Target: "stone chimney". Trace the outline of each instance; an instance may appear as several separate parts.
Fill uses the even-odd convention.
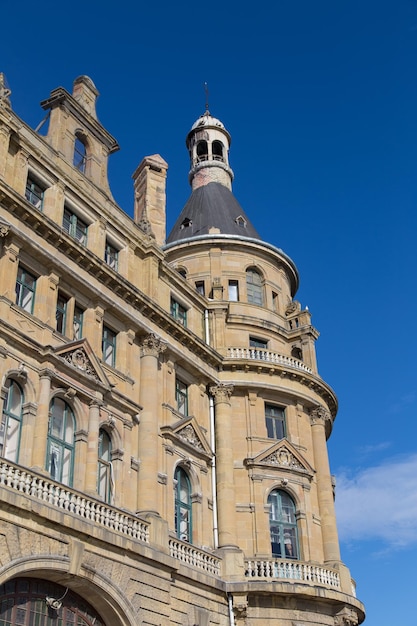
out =
[[[144,232],[153,236],[159,246],[164,245],[166,236],[166,177],[168,165],[161,156],[156,154],[144,158],[135,171],[132,177],[134,182],[134,220]]]

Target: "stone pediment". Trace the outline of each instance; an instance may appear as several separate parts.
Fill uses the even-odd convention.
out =
[[[252,458],[247,458],[245,461],[246,466],[251,467],[276,468],[306,475],[311,479],[314,474],[314,470],[311,466],[288,440],[284,439],[277,442],[271,447]]]
[[[86,339],[78,339],[55,349],[55,354],[81,373],[109,388],[111,387],[109,381],[91,347]]]
[[[161,427],[161,432],[164,437],[170,440],[174,444],[210,461],[213,455],[209,444],[202,430],[199,426],[194,417],[187,417],[169,426]]]

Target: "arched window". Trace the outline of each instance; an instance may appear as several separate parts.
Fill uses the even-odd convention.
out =
[[[191,486],[189,478],[185,470],[180,467],[177,467],[174,478],[175,480],[175,528],[177,537],[183,541],[192,542],[192,518],[191,495]]]
[[[111,461],[111,440],[108,434],[104,429],[100,429],[99,433],[98,450],[98,492],[105,502],[109,503],[112,501],[113,487],[112,466]]]
[[[0,427],[0,455],[13,462],[17,462],[18,458],[21,432],[22,418],[23,392],[18,383],[11,379],[8,379],[5,384],[6,394],[3,405],[3,409]]]
[[[47,468],[52,478],[67,485],[72,485],[73,475],[74,451],[74,443],[75,421],[72,409],[65,401],[60,398],[54,398],[51,403],[50,414],[47,453]]]
[[[50,581],[33,578],[17,578],[6,582],[0,586],[0,624],[10,626],[21,626],[55,624],[62,626],[104,626],[104,621],[86,600],[74,592],[62,586]],[[62,604],[58,611],[48,606],[47,598],[61,599]]]
[[[197,149],[197,160],[199,161],[203,161],[208,159],[208,146],[206,141],[204,140],[203,140],[198,142],[196,149]]]
[[[224,147],[223,145],[220,141],[216,140],[212,142],[212,150],[213,160],[224,161]]]
[[[249,268],[246,272],[247,298],[247,302],[263,306],[263,296],[262,277],[260,273],[254,268]]]
[[[81,172],[85,173],[86,167],[87,157],[87,153],[85,141],[80,135],[75,136],[74,150],[73,161],[73,165]]]
[[[295,505],[293,500],[285,491],[279,490],[274,490],[269,494],[268,501],[270,505],[270,511],[269,518],[272,554],[280,558],[295,559],[299,559],[299,552]]]

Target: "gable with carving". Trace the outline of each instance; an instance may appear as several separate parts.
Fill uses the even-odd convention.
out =
[[[193,453],[197,456],[201,457],[208,461],[212,459],[212,452],[209,444],[202,430],[199,426],[194,417],[187,417],[172,425],[161,428],[161,434],[172,442],[175,446]]]
[[[86,339],[78,339],[56,349],[55,354],[65,361],[68,364],[73,367],[81,373],[108,387],[111,387],[109,381],[91,347]]]
[[[291,443],[284,439],[276,443],[255,457],[246,459],[245,463],[247,467],[259,467],[280,469],[307,475],[311,481],[314,474],[314,470],[311,466],[295,448]]]

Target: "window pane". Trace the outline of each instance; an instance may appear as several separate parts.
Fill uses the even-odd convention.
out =
[[[83,311],[80,307],[76,306],[75,307],[74,311],[73,326],[73,338],[76,339],[80,339],[82,336],[82,327],[83,315]]]

